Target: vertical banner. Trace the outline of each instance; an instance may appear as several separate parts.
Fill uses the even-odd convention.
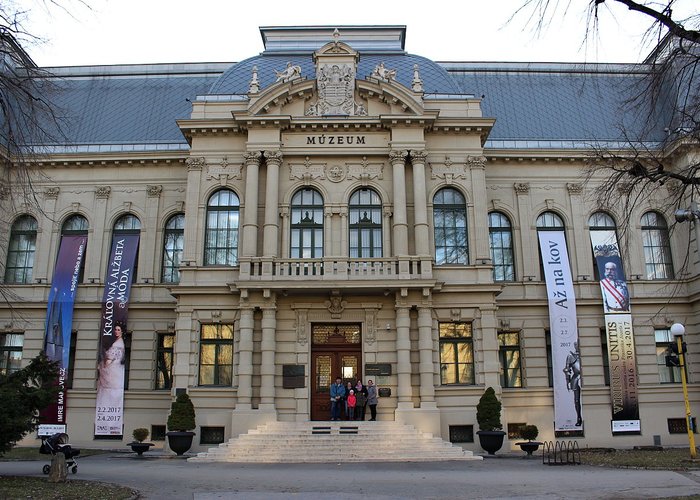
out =
[[[629,433],[639,433],[641,429],[639,414],[636,359],[628,288],[624,274],[615,230],[590,230],[590,235],[593,252],[601,278],[600,283],[605,319],[609,365],[609,371],[612,411],[612,434]]]
[[[66,376],[69,366],[69,360],[74,304],[81,266],[86,247],[87,235],[66,235],[62,236],[48,300],[45,327],[44,352],[49,359],[58,363],[59,369],[59,375],[56,384],[59,388],[56,398],[41,414],[43,423],[39,426],[39,435],[46,435],[66,431],[67,397],[65,386]]]
[[[103,297],[98,354],[98,373],[95,418],[95,435],[123,435],[123,421],[122,423],[125,367],[126,363],[124,337],[127,330],[128,306],[134,266],[139,242],[139,234],[117,235],[113,237]]]
[[[538,236],[547,289],[552,353],[554,400],[555,432],[579,432],[583,430],[581,395],[582,379],[580,355],[578,345],[578,337],[576,307],[573,285],[564,231],[539,231]]]

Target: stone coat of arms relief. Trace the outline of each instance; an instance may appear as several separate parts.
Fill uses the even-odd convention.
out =
[[[356,102],[354,98],[355,84],[355,70],[351,64],[340,64],[329,63],[318,65],[317,70],[318,101],[310,106],[305,114],[309,116],[342,115],[353,116],[363,116],[367,114],[364,105]]]

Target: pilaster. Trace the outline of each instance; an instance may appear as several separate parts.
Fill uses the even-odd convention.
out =
[[[245,177],[245,207],[243,215],[242,236],[242,246],[241,253],[242,257],[255,257],[257,252],[258,210],[258,196],[259,168],[262,155],[260,152],[249,152],[244,155],[246,176]]]
[[[266,182],[266,187],[263,238],[263,257],[278,257],[279,231],[279,226],[278,222],[279,218],[278,196],[279,188],[279,171],[282,161],[282,154],[278,151],[265,151],[266,171],[267,169]],[[246,191],[249,187],[246,183]]]
[[[427,217],[426,181],[425,172],[426,153],[423,151],[411,151],[413,175],[414,215],[414,246],[416,255],[421,256],[427,256],[430,254],[429,243],[429,227]]]
[[[182,259],[183,263],[190,262],[197,262],[200,246],[199,232],[206,223],[204,220],[206,207],[200,208],[200,196],[202,169],[206,164],[205,159],[191,157],[186,160],[187,170],[187,186],[185,206],[187,207],[185,214],[184,237],[184,246]],[[202,227],[198,222],[202,220]]]
[[[405,407],[413,408],[411,380],[410,343],[410,326],[409,307],[404,304],[396,303],[396,328],[397,332],[396,337],[397,367],[398,389],[398,408]]]

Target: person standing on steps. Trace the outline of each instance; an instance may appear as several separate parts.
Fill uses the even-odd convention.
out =
[[[355,412],[356,420],[365,421],[365,416],[367,400],[367,388],[362,384],[361,379],[358,378],[357,382],[354,388],[356,399],[357,397],[356,414]]]
[[[368,380],[366,389],[367,391],[367,404],[370,408],[371,416],[370,421],[376,421],[376,417],[377,413],[376,408],[378,403],[378,399],[377,388],[374,384],[372,380]]]
[[[347,399],[347,409],[348,407],[347,416],[348,420],[353,420],[354,416],[355,408],[357,403],[357,399],[355,395],[354,390],[350,390]]]
[[[343,386],[341,378],[337,377],[334,384],[331,385],[330,393],[331,409],[331,420],[336,421],[340,420],[340,410],[345,398],[345,387]]]

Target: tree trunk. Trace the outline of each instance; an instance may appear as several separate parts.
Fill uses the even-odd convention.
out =
[[[51,464],[51,468],[49,478],[49,483],[62,483],[66,482],[67,478],[67,474],[66,459],[64,454],[59,452],[52,456]]]

